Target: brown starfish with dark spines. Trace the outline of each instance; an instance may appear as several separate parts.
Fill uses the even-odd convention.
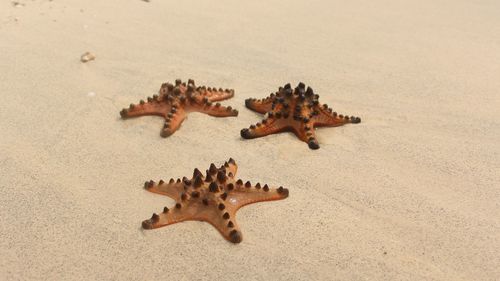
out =
[[[297,137],[303,141],[308,143],[309,148],[314,149],[318,149],[319,145],[315,135],[314,128],[326,126],[332,127],[339,126],[349,123],[361,123],[361,118],[334,113],[326,104],[320,104],[318,100],[319,96],[308,86],[306,90],[304,83],[299,83],[295,89],[291,88],[290,84],[280,87],[278,91],[263,99],[247,99],[245,102],[246,107],[257,112],[267,115],[261,122],[241,130],[241,137],[248,139],[262,137],[271,134],[287,131],[291,131],[295,133]]]
[[[157,115],[165,118],[165,122],[161,134],[162,137],[167,137],[173,134],[179,128],[189,112],[201,112],[212,116],[219,117],[238,116],[238,111],[230,107],[232,106],[225,107],[218,103],[212,104],[215,102],[225,100],[234,96],[234,90],[218,88],[218,89],[204,86],[200,87],[195,87],[195,82],[191,79],[188,80],[187,84],[179,79],[175,81],[175,85],[168,83],[163,83],[159,91],[159,95],[148,97],[147,101],[141,100],[139,104],[130,104],[129,109],[124,109],[120,112],[121,118],[125,118],[149,115]]]
[[[162,213],[154,215],[149,219],[142,222],[142,228],[147,229],[153,229],[179,222],[192,220],[199,221],[205,221],[211,224],[230,242],[237,243],[242,242],[242,235],[236,220],[236,212],[243,206],[254,203],[264,201],[279,200],[288,197],[288,189],[282,187],[276,188],[271,188],[266,184],[262,186],[259,182],[253,186],[248,180],[245,184],[241,179],[236,180],[237,165],[233,159],[229,159],[225,164],[218,168],[212,163],[204,176],[198,169],[194,169],[193,178],[171,179],[167,182],[161,180],[157,183],[151,181],[145,182],[145,189],[151,192],[162,194],[170,197],[176,201],[175,207],[171,208],[165,207]]]

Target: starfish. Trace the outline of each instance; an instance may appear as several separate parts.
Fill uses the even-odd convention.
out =
[[[301,81],[295,89],[292,89],[289,83],[282,87],[275,93],[266,98],[257,100],[252,98],[245,101],[246,107],[259,113],[266,114],[265,118],[261,122],[241,130],[241,136],[246,139],[251,139],[286,131],[293,131],[298,138],[307,143],[310,149],[318,149],[319,145],[316,139],[314,129],[316,127],[328,126],[331,127],[340,126],[349,123],[361,123],[361,118],[334,113],[326,104],[320,104],[318,100],[319,96],[308,86],[306,90],[304,85]]]
[[[230,107],[232,106],[225,107],[218,103],[212,104],[215,102],[225,100],[234,96],[234,90],[218,88],[218,89],[204,86],[196,88],[194,80],[189,79],[187,85],[177,78],[175,85],[168,83],[162,84],[158,94],[152,97],[148,97],[148,101],[141,100],[139,104],[130,104],[128,109],[124,109],[119,113],[123,119],[133,117],[148,115],[157,115],[165,118],[165,122],[161,134],[162,137],[167,137],[173,134],[181,125],[186,118],[188,113],[194,111],[204,113],[212,116],[219,117],[238,116],[238,111]]]
[[[186,178],[174,180],[173,178],[167,183],[161,180],[157,183],[150,181],[145,182],[144,188],[151,192],[168,196],[176,201],[175,207],[171,208],[165,207],[162,213],[158,214],[154,213],[151,218],[142,222],[142,228],[147,229],[154,229],[179,222],[192,220],[209,222],[230,242],[237,243],[242,242],[242,235],[236,220],[236,212],[243,206],[254,203],[264,201],[279,200],[288,197],[288,189],[282,187],[276,188],[271,188],[266,184],[262,186],[259,182],[253,186],[248,180],[245,184],[241,179],[235,180],[237,169],[236,162],[232,158],[218,169],[212,162],[204,177],[199,169],[194,169],[193,175],[191,179]]]

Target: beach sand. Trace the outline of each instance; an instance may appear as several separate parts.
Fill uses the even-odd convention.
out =
[[[17,5],[5,0],[0,3],[0,190],[0,280],[413,280],[500,280],[500,1],[431,0],[419,1],[234,1],[167,1],[153,0],[65,1],[19,0]],[[231,157],[237,160],[240,178],[290,189],[287,200],[259,203],[242,208],[237,215],[244,236],[241,244],[228,243],[209,223],[185,222],[150,231],[142,230],[140,222],[174,203],[172,199],[144,191],[144,181],[190,176],[194,168],[207,169],[211,162],[221,165]],[[261,120],[262,116],[243,107],[246,97],[263,98],[289,81],[294,86],[301,81],[315,89],[322,101],[338,112],[362,117],[361,124],[316,130],[321,149],[313,151],[289,132],[252,140],[242,140],[239,131]],[[163,121],[161,117],[144,117],[123,121],[119,115],[120,109],[156,93],[162,83],[177,79],[194,79],[197,84],[235,89],[235,97],[222,103],[239,109],[238,118],[216,118],[193,112],[176,133],[167,139],[159,137]],[[82,64],[79,56],[88,51],[96,55],[96,59]]]

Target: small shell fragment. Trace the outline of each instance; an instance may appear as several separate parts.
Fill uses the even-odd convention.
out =
[[[17,8],[25,6],[25,4],[18,1],[13,1],[11,2],[13,6]]]
[[[87,62],[95,59],[95,55],[89,52],[85,52],[85,53],[81,55],[81,62],[85,63]]]

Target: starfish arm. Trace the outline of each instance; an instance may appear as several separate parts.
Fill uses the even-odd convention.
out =
[[[145,182],[144,187],[147,191],[159,194],[165,195],[175,200],[179,200],[181,196],[181,195],[184,191],[184,184],[180,179],[176,181],[175,182],[172,178],[169,183],[165,183],[162,179],[159,183],[155,183],[153,180]]]
[[[261,100],[253,99],[246,99],[245,102],[245,106],[250,109],[259,113],[263,114],[271,110],[272,108],[272,104],[274,99],[269,97]]]
[[[242,236],[241,231],[236,221],[236,211],[238,210],[231,206],[224,201],[215,201],[208,204],[217,204],[216,206],[209,208],[204,209],[198,213],[194,216],[196,220],[208,222],[209,223],[216,228],[225,239],[233,243],[240,243],[242,240]]]
[[[264,121],[255,125],[251,125],[249,128],[245,128],[240,131],[241,137],[247,139],[251,139],[261,137],[268,135],[277,133],[289,130],[289,126],[284,122],[280,119],[273,118],[269,118]]]
[[[208,89],[201,89],[201,96],[205,97],[211,102],[215,102],[225,100],[233,97],[234,95],[234,90],[226,89],[224,90],[221,88],[218,89],[209,87]]]
[[[315,131],[313,125],[315,124],[311,121],[306,122],[308,123],[298,123],[294,124],[293,129],[293,131],[298,138],[303,141],[307,143],[310,149],[319,149],[319,144],[316,138]]]
[[[226,240],[235,243],[239,243],[242,239],[241,231],[235,220],[235,210],[229,206],[226,209],[226,205],[218,201],[212,201],[205,205],[199,202],[194,202],[187,204],[177,203],[176,206],[170,209],[165,207],[162,213],[158,214],[153,214],[151,218],[143,221],[141,226],[145,229],[153,229],[185,221],[204,221],[209,223],[217,229]],[[224,207],[223,210],[219,207],[221,203]],[[209,206],[212,204],[217,204],[214,206]]]
[[[195,211],[191,206],[191,208],[184,206],[184,209],[180,203],[175,205],[177,206],[170,209],[165,207],[162,213],[158,214],[154,213],[151,218],[143,221],[141,226],[145,229],[153,229],[158,228],[172,224],[185,221],[194,220],[198,220],[192,216]]]
[[[186,112],[182,109],[180,109],[174,108],[176,109],[172,109],[166,116],[166,119],[163,127],[161,132],[161,136],[163,137],[167,137],[171,135],[177,130],[179,129],[182,123],[185,119],[187,115],[186,116]]]
[[[288,197],[289,193],[288,189],[282,187],[276,188],[271,188],[266,184],[262,186],[258,183],[256,185],[252,186],[249,181],[244,184],[236,184],[234,189],[228,192],[228,196],[226,200],[227,204],[232,211],[233,207],[235,212],[242,207],[249,204],[265,201],[271,201],[284,199]]]
[[[211,105],[213,104],[209,101],[201,105],[197,104],[192,105],[192,109],[190,110],[194,111],[204,113],[211,116],[218,117],[238,116],[238,111],[230,106],[226,107],[221,105],[218,103],[214,104],[216,105]]]
[[[131,104],[129,108],[125,108],[120,111],[121,118],[126,118],[142,116],[147,115],[153,115],[165,117],[167,113],[171,110],[171,105],[164,101],[160,102],[156,96],[153,98],[148,98],[148,103],[141,100],[139,104]]]
[[[352,116],[350,117],[346,115],[338,114],[334,112],[326,105],[321,105],[323,106],[318,106],[318,114],[311,119],[316,127],[322,127],[327,126],[332,127],[339,126],[350,123],[360,123],[360,118]]]

